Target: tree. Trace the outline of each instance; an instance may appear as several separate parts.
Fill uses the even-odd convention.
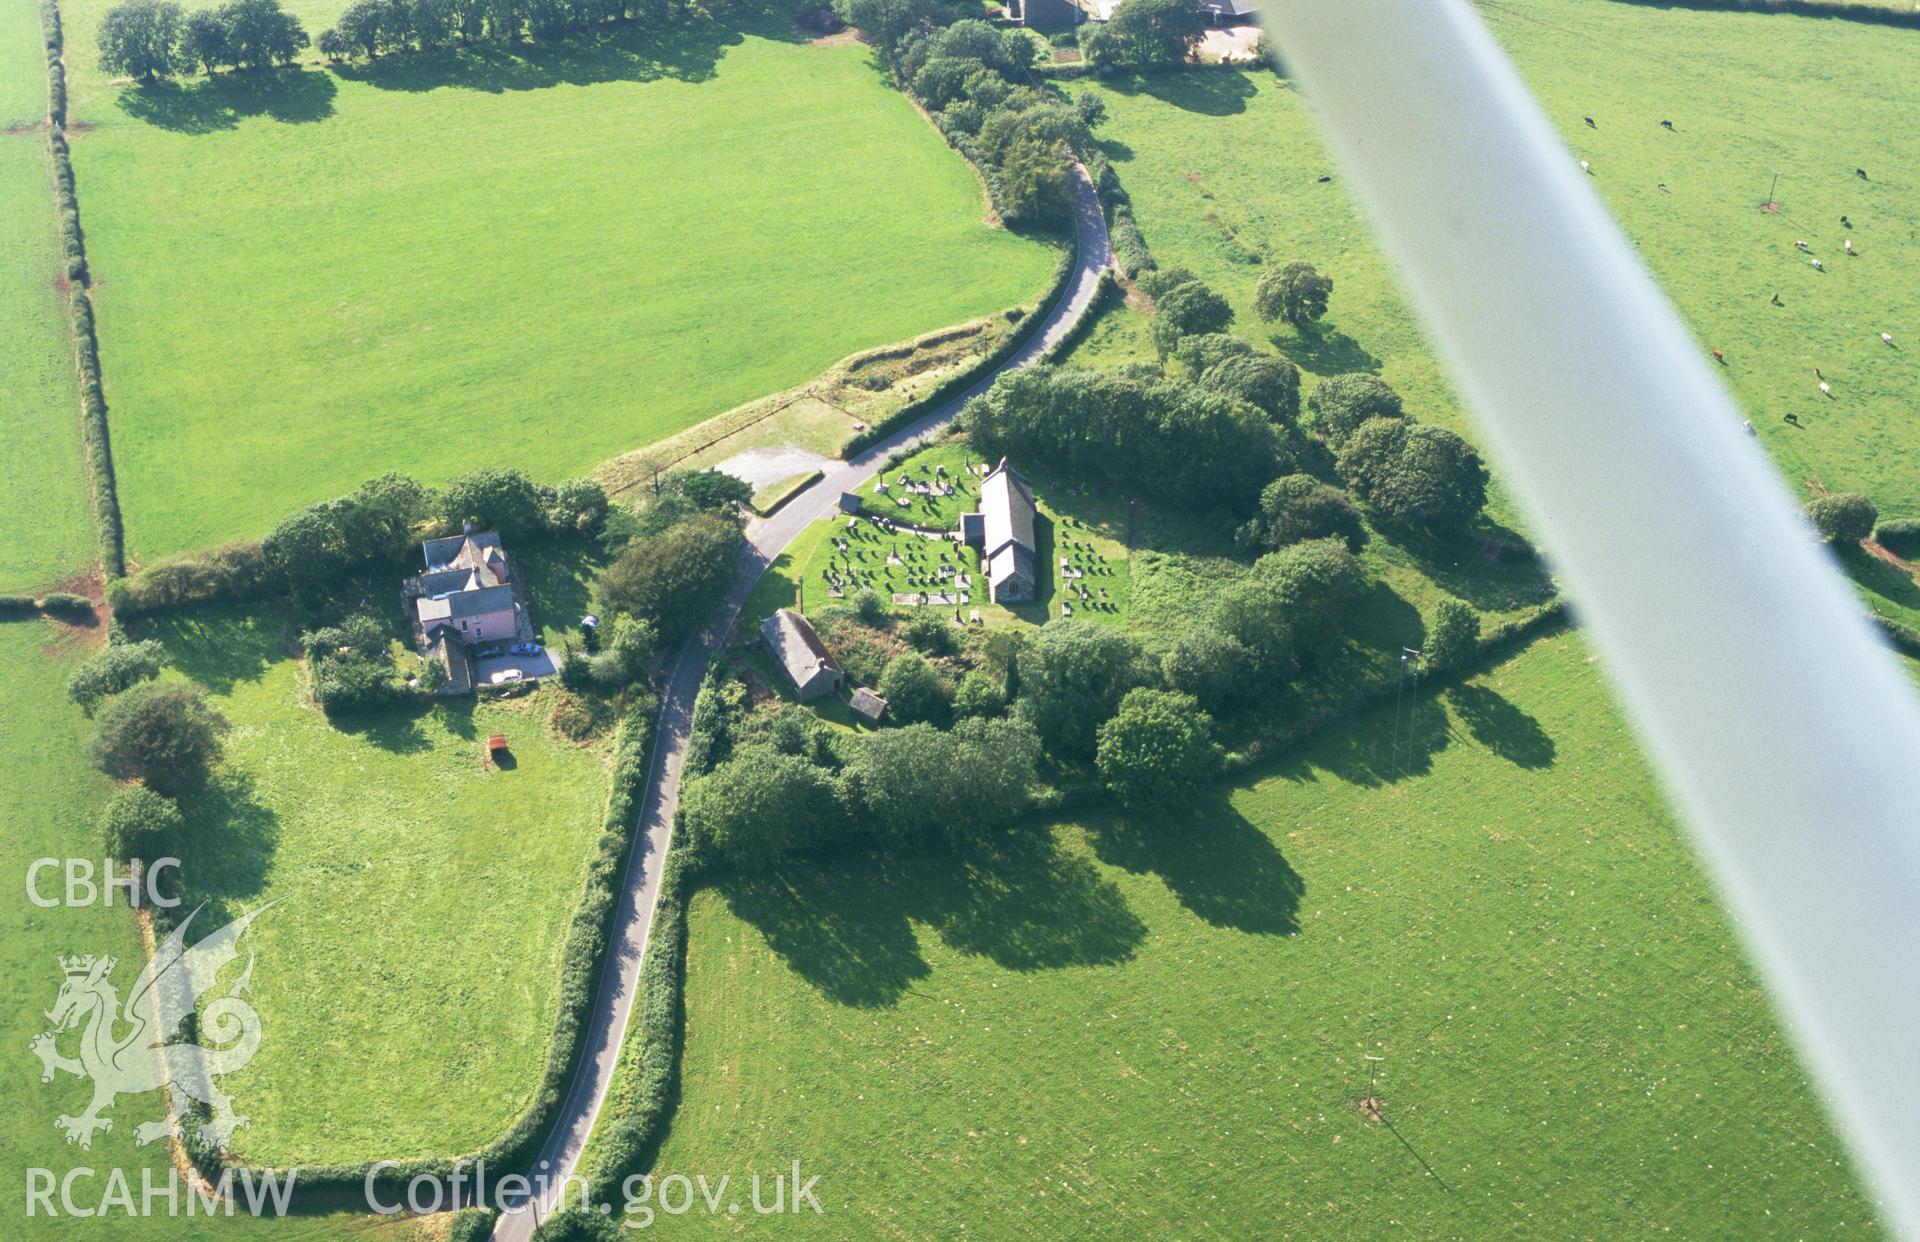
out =
[[[1150,325],[1151,334],[1162,355],[1172,353],[1182,338],[1189,335],[1220,333],[1232,322],[1233,312],[1225,298],[1196,280],[1176,286],[1157,299]]]
[[[68,697],[90,715],[101,699],[121,692],[138,683],[156,678],[168,661],[167,652],[163,644],[153,639],[138,642],[111,644],[76,667],[68,682]]]
[[[441,515],[455,525],[471,519],[477,527],[497,530],[507,539],[541,532],[545,524],[545,506],[538,490],[522,471],[489,466],[454,477],[441,491]]]
[[[1097,726],[1111,716],[1127,691],[1153,681],[1155,671],[1131,636],[1109,626],[1081,619],[1064,619],[1047,622],[1018,656],[1019,690],[1016,708],[1021,718],[1033,725],[1047,751],[1070,762],[1093,759]]]
[[[1846,546],[1854,545],[1870,537],[1878,520],[1877,507],[1863,495],[1842,493],[1815,497],[1806,504],[1805,511],[1821,538],[1830,543]]]
[[[763,746],[743,747],[709,773],[690,782],[681,794],[680,812],[693,843],[702,853],[742,868],[765,868],[790,851],[817,846],[827,840],[842,820],[829,774],[802,759]]]
[[[297,18],[283,11],[278,0],[230,0],[218,10],[220,19],[227,29],[227,43],[232,60],[237,66],[256,69],[292,63],[309,43],[308,35]]]
[[[1222,759],[1220,748],[1211,740],[1212,720],[1191,695],[1139,687],[1125,695],[1115,715],[1098,729],[1096,766],[1103,781],[1123,804],[1132,808],[1166,806],[1191,796],[1219,769]]]
[[[1489,475],[1474,449],[1454,433],[1438,428],[1410,425],[1399,419],[1376,418],[1361,425],[1340,450],[1335,466],[1356,496],[1387,518],[1408,526],[1435,529],[1457,529],[1473,519],[1484,506]]]
[[[1303,542],[1261,557],[1254,565],[1253,575],[1269,593],[1269,597],[1282,610],[1296,643],[1301,649],[1316,650],[1330,646],[1337,640],[1347,608],[1367,591],[1366,573],[1345,545],[1335,538]]]
[[[221,753],[220,737],[228,727],[223,717],[208,704],[202,691],[188,683],[147,682],[133,687],[108,703],[99,715],[99,729],[89,748],[93,762],[107,774],[123,780],[140,780],[149,788],[173,797],[202,788]]]
[[[1480,633],[1480,617],[1468,604],[1451,597],[1443,597],[1434,606],[1426,618],[1422,661],[1430,670],[1445,671],[1464,666],[1477,652]]]
[[[210,10],[198,10],[186,16],[179,48],[179,61],[182,69],[190,70],[197,64],[210,76],[217,68],[235,63],[228,36],[228,26],[220,15]]]
[[[908,651],[895,656],[885,666],[877,687],[879,694],[887,700],[889,713],[898,721],[908,723],[919,721],[942,723],[949,714],[948,692],[938,670],[919,653]]]
[[[880,47],[891,50],[910,32],[920,27],[932,12],[928,0],[836,0],[835,9],[843,19],[866,34]]]
[[[908,643],[918,650],[929,655],[938,656],[951,654],[955,645],[955,630],[953,624],[937,612],[926,611],[913,615],[901,628],[901,633]]]
[[[103,809],[98,825],[100,842],[107,856],[125,861],[150,861],[165,856],[177,847],[184,821],[177,804],[171,799],[146,787],[135,785],[118,790]]]
[[[1351,433],[1368,420],[1376,418],[1398,419],[1404,417],[1403,403],[1398,393],[1378,377],[1364,373],[1348,373],[1329,377],[1318,384],[1306,402],[1315,424],[1330,445],[1337,449]]]
[[[382,45],[381,28],[387,13],[387,0],[356,0],[341,13],[335,29],[339,40],[345,46],[357,49],[370,59],[376,58]]]
[[[1162,673],[1170,688],[1195,698],[1203,708],[1215,714],[1231,709],[1245,700],[1254,688],[1256,663],[1253,651],[1233,636],[1208,626],[1195,626],[1175,639],[1162,660]]]
[[[1001,682],[988,673],[976,670],[963,674],[955,693],[953,707],[955,714],[961,718],[996,717],[1004,713],[1007,706],[1007,693]]]
[[[1121,0],[1109,21],[1082,42],[1089,60],[1098,67],[1142,68],[1183,63],[1204,35],[1207,19],[1203,9],[1187,0]]]
[[[662,642],[676,641],[709,619],[736,575],[741,537],[740,525],[731,515],[720,513],[698,513],[653,536],[636,539],[603,571],[595,587],[604,611],[628,613],[652,625]]]
[[[1303,473],[1278,477],[1262,491],[1258,514],[1247,526],[1249,541],[1277,550],[1305,540],[1338,537],[1357,553],[1367,538],[1361,514],[1347,494]]]
[[[1277,318],[1297,328],[1306,326],[1325,315],[1333,285],[1332,279],[1317,272],[1312,264],[1302,261],[1292,261],[1279,268],[1268,268],[1263,272],[1256,288],[1255,309],[1262,319],[1271,322]]]
[[[670,476],[667,481],[698,508],[705,510],[726,509],[750,503],[752,488],[738,477],[716,470],[684,472]]]
[[[1071,157],[1061,147],[1030,137],[1023,137],[1008,144],[999,163],[1000,209],[1009,221],[1035,223],[1064,220],[1070,215],[1073,199]],[[1003,114],[994,114],[983,126],[983,136],[990,131]]]
[[[331,62],[337,62],[347,59],[353,51],[353,44],[335,27],[329,27],[321,32],[315,39],[315,48]]]
[[[548,527],[557,532],[593,532],[604,524],[609,508],[609,500],[602,485],[595,480],[583,477],[565,481],[555,486],[545,516]]]
[[[1251,654],[1255,668],[1264,679],[1275,681],[1288,676],[1295,667],[1296,637],[1285,604],[1279,597],[1274,585],[1255,573],[1227,586],[1216,599],[1213,612],[1213,625]]]
[[[856,788],[873,836],[883,841],[901,841],[921,835],[926,827],[936,826],[952,840],[962,840],[1009,823],[1030,806],[1029,791],[1036,782],[1040,746],[1031,727],[1018,721],[969,719],[945,733],[924,722],[864,735],[847,768],[850,787]]]
[[[1300,379],[1298,369],[1290,362],[1274,354],[1250,352],[1241,356],[1222,359],[1200,373],[1197,380],[1202,386],[1223,392],[1254,405],[1276,421],[1289,424],[1298,416],[1300,405]]]
[[[183,28],[181,8],[168,0],[127,0],[106,12],[98,34],[99,64],[104,73],[132,76],[144,83],[174,73],[179,66],[179,49]]]

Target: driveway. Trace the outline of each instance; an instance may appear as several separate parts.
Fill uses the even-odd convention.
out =
[[[544,648],[539,654],[528,656],[505,655],[471,661],[474,685],[493,684],[496,675],[512,670],[519,670],[523,678],[528,680],[556,675],[558,671],[556,656]]]

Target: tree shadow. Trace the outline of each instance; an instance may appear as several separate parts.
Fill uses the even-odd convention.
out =
[[[420,717],[435,709],[423,704],[403,703],[394,706],[328,717],[328,721],[336,731],[350,735],[395,754],[411,754],[432,749],[432,741],[420,725]]]
[[[555,40],[508,44],[480,44],[437,52],[398,55],[363,63],[345,63],[333,69],[342,78],[386,90],[421,92],[450,87],[487,93],[544,89],[561,85],[590,85],[621,81],[644,82],[668,79],[693,83],[711,80],[726,49],[740,43],[748,32],[767,39],[795,40],[790,25],[768,21],[758,14],[748,21],[724,24],[705,22],[654,30],[632,25],[574,32]]]
[[[243,913],[244,902],[264,891],[279,839],[278,815],[256,798],[253,777],[243,771],[221,770],[200,793],[181,800],[185,824],[180,845],[183,873],[193,902],[206,901],[208,908],[199,921],[208,931]]]
[[[1131,161],[1135,156],[1135,151],[1129,144],[1110,136],[1102,135],[1095,138],[1095,144],[1113,163]]]
[[[1147,932],[1144,924],[1132,913],[1118,889],[1083,858],[1062,853],[1050,832],[1021,832],[997,842],[972,844],[956,852],[957,882],[929,890],[934,903],[928,918],[946,944],[961,952],[988,957],[1003,968],[1022,971],[1080,965],[1112,965],[1129,960]]]
[[[1299,932],[1298,910],[1305,883],[1269,838],[1235,809],[1224,789],[1215,788],[1185,806],[1151,816],[1113,814],[1090,826],[1095,852],[1102,861],[1132,872],[1157,874],[1184,907],[1210,925],[1256,934],[1291,935]]]
[[[1341,329],[1321,327],[1302,330],[1282,330],[1271,333],[1268,340],[1276,349],[1305,371],[1315,375],[1327,375],[1356,372],[1378,373],[1382,362]]]
[[[1556,755],[1556,745],[1537,720],[1491,689],[1477,684],[1463,683],[1453,687],[1447,695],[1455,712],[1474,738],[1498,756],[1523,768],[1536,769],[1552,766]]]
[[[1110,82],[1113,89],[1126,94],[1144,94],[1187,111],[1216,116],[1234,115],[1246,111],[1248,101],[1258,92],[1245,73],[1225,71],[1199,71],[1172,70],[1167,72],[1145,74]]]
[[[218,694],[229,694],[238,683],[258,681],[273,664],[287,658],[288,629],[284,612],[279,607],[235,604],[208,606],[136,620],[129,627],[132,638],[160,640],[167,649],[169,663],[181,673]]]
[[[1837,550],[1839,559],[1849,575],[1865,589],[1895,604],[1920,611],[1920,583],[1897,567],[1872,555],[1861,548],[1855,546]]]
[[[1431,773],[1434,757],[1451,743],[1450,720],[1437,700],[1409,685],[1403,696],[1355,719],[1351,725],[1323,733],[1307,753],[1281,758],[1273,772],[1284,779],[1303,782],[1317,779],[1315,769],[1323,770],[1343,781],[1365,787],[1380,786]]]
[[[1483,517],[1464,532],[1428,532],[1375,524],[1377,529],[1395,547],[1406,553],[1421,573],[1448,592],[1482,611],[1501,612],[1547,603],[1556,592],[1546,565],[1519,533]]]
[[[861,1008],[888,1007],[930,974],[914,924],[927,925],[957,952],[986,957],[1007,969],[1024,971],[1125,962],[1144,938],[1146,929],[1127,907],[1118,889],[1084,860],[1063,853],[1048,832],[906,857],[873,857],[862,861],[810,860],[784,874],[730,877],[715,885],[735,915],[754,925],[789,967],[834,1003]]]
[[[166,81],[134,85],[122,91],[117,104],[128,116],[160,128],[188,134],[203,134],[236,128],[242,119],[259,116],[290,124],[317,122],[332,116],[337,85],[330,74],[295,67],[224,74],[186,83]]]

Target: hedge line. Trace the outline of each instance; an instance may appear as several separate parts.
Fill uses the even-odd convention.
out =
[[[584,1172],[589,1186],[612,1186],[641,1165],[677,1100],[687,945],[687,901],[692,886],[687,855],[677,834],[665,860],[651,934],[640,974],[638,1027],[629,1031],[619,1059],[635,1057],[633,1094],[620,1101],[616,1112],[603,1111],[595,1137],[596,1160]]]
[[[55,0],[41,0],[40,7],[48,82],[48,144],[54,170],[55,195],[65,273],[69,286],[69,310],[79,376],[83,437],[86,449],[95,519],[105,576],[116,580],[125,574],[124,537],[111,451],[93,310],[88,291],[90,275],[86,260],[69,147],[63,131],[67,116],[63,29]]]
[[[284,581],[274,571],[259,540],[234,541],[208,550],[186,553],[155,564],[107,585],[108,600],[116,616],[124,619],[217,600],[242,600],[256,598],[284,589]]]
[[[495,1210],[479,1208],[465,1208],[456,1213],[447,1237],[447,1242],[482,1242],[489,1237],[499,1214]]]
[[[998,346],[971,365],[954,374],[925,394],[849,439],[842,450],[843,456],[850,458],[902,428],[913,424],[943,403],[962,393],[996,369],[1023,347],[1046,320],[1047,313],[1065,291],[1076,268],[1078,242],[1076,237],[1063,250],[1050,283],[1034,313],[1024,315]]]
[[[1903,556],[1920,553],[1920,518],[1886,519],[1879,522],[1873,533],[1874,540],[1889,550]]]
[[[384,1169],[373,1183],[391,1201],[415,1177],[436,1178],[451,1194],[450,1177],[454,1164],[483,1159],[494,1170],[518,1172],[530,1167],[554,1123],[577,1066],[623,880],[625,861],[636,825],[638,805],[650,776],[658,713],[658,703],[650,695],[630,708],[620,731],[604,830],[600,837],[562,949],[555,1028],[533,1101],[505,1133],[477,1152],[459,1157],[421,1158]],[[363,1190],[373,1161],[350,1164],[299,1167],[293,1182],[301,1209],[365,1204]],[[189,1127],[184,1142],[189,1157],[209,1180],[217,1182],[225,1157],[199,1139],[197,1127]]]
[[[1619,0],[1619,2],[1651,7],[1789,14],[1808,17],[1830,18],[1920,30],[1920,11],[1896,10],[1840,0]]]
[[[1900,621],[1875,614],[1873,619],[1886,635],[1890,644],[1897,650],[1920,660],[1920,632]]]
[[[1103,153],[1096,152],[1088,164],[1106,219],[1111,247],[1124,275],[1131,281],[1143,273],[1157,268],[1157,264],[1133,215],[1130,198],[1111,163]]]

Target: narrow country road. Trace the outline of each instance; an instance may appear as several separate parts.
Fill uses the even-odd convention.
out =
[[[586,1044],[569,1092],[534,1171],[548,1178],[546,1192],[515,1204],[501,1216],[492,1235],[496,1242],[525,1242],[554,1209],[561,1179],[574,1172],[603,1102],[623,1042],[654,915],[661,867],[669,845],[693,702],[710,659],[725,645],[746,599],[766,569],[808,524],[835,509],[839,496],[869,480],[893,452],[946,426],[968,400],[986,389],[1001,372],[1029,365],[1066,337],[1093,305],[1101,275],[1113,262],[1103,216],[1087,172],[1075,166],[1076,264],[1069,282],[1028,342],[999,368],[913,424],[845,462],[832,463],[817,482],[793,498],[773,516],[750,524],[740,574],[712,623],[683,646],[664,688],[653,766],[624,880],[623,891],[589,1024]],[[596,1203],[613,1196],[617,1188],[593,1188]]]

